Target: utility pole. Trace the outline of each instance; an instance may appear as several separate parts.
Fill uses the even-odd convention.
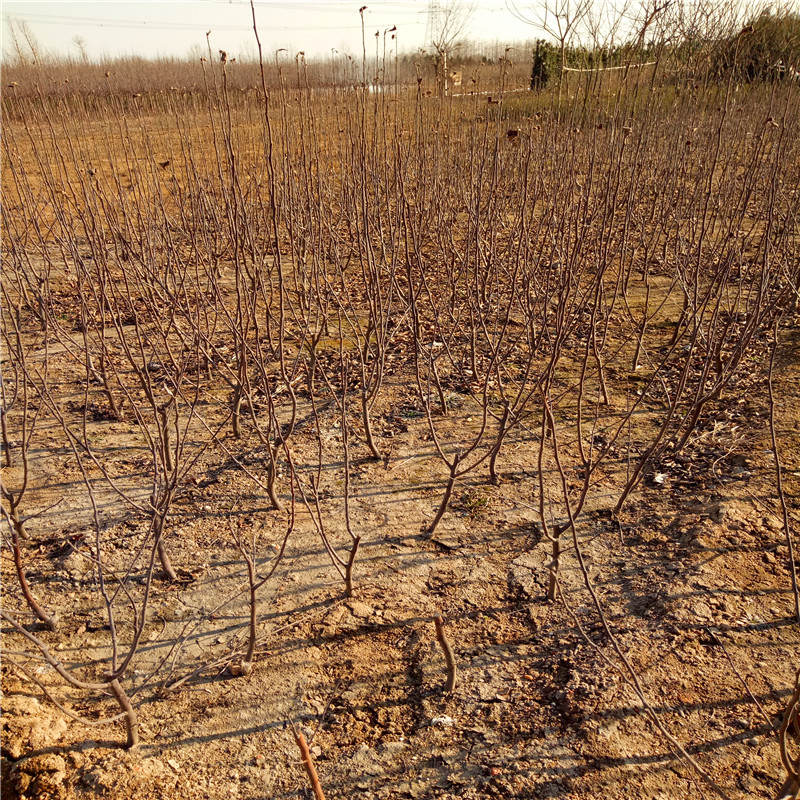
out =
[[[439,0],[429,0],[428,7],[426,28],[425,37],[425,47],[429,46],[437,34],[440,29],[439,18],[441,10]]]

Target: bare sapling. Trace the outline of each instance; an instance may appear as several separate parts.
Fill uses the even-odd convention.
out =
[[[344,474],[343,488],[344,524],[350,543],[347,559],[343,559],[332,542],[325,520],[326,516],[321,505],[322,480],[324,453],[321,414],[312,394],[310,400],[317,437],[317,462],[315,470],[308,478],[308,494],[299,474],[296,475],[296,483],[299,495],[310,514],[315,528],[319,535],[335,569],[345,583],[345,592],[348,597],[354,597],[354,569],[361,540],[360,536],[355,534],[352,527],[350,500],[350,471],[351,467],[350,422],[348,414],[348,382],[351,366],[340,342],[338,358],[340,390],[339,398],[336,397],[335,388],[330,377],[323,373],[325,381],[334,397],[338,412],[338,426],[341,438],[342,466]]]
[[[58,614],[49,614],[44,610],[34,596],[28,583],[22,559],[22,553],[18,529],[18,525],[13,522],[5,508],[1,512],[9,524],[11,542],[10,542],[16,574],[22,594],[27,604],[35,616],[47,627],[52,631],[56,631],[58,627]]]
[[[40,639],[25,629],[9,614],[5,610],[0,610],[0,615],[15,631],[35,647],[47,663],[72,687],[91,692],[111,691],[123,712],[126,728],[126,747],[130,749],[139,745],[138,716],[127,695],[119,682],[118,678],[112,674],[107,674],[105,682],[87,682],[79,679],[66,669],[61,661],[53,655],[48,646]]]
[[[27,372],[29,367],[17,320],[12,317],[10,326],[7,322],[3,327],[3,336],[7,358],[6,363],[14,363],[16,380],[15,391],[19,400],[19,407],[13,414],[14,427],[18,427],[18,446],[21,475],[13,489],[10,476],[4,476],[0,488],[0,494],[3,500],[2,515],[8,525],[7,539],[12,553],[16,576],[23,598],[35,617],[54,632],[58,626],[58,615],[48,613],[34,596],[28,581],[23,560],[23,541],[30,539],[25,522],[51,509],[46,509],[28,517],[23,517],[20,509],[27,496],[31,480],[29,452],[42,409],[42,404],[38,403],[31,409],[30,387]],[[8,327],[13,327],[13,338],[9,337]],[[7,421],[3,423],[6,431],[11,422]]]
[[[773,330],[773,336],[767,378],[769,402],[769,423],[772,453],[776,472],[776,486],[781,507],[783,527],[788,553],[790,577],[794,603],[794,613],[795,619],[800,625],[800,590],[798,586],[797,567],[789,513],[789,509],[783,483],[783,471],[776,430],[776,405],[774,387],[775,358],[778,345],[778,341],[780,320],[776,320]]]

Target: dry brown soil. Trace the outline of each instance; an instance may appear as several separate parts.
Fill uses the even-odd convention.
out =
[[[155,583],[152,619],[127,679],[140,715],[142,745],[125,752],[122,722],[91,727],[71,719],[7,663],[3,667],[3,798],[282,798],[311,796],[290,725],[305,731],[327,798],[697,798],[713,796],[710,788],[648,719],[598,619],[570,544],[562,562],[562,585],[567,602],[546,603],[548,553],[536,523],[533,433],[518,435],[501,456],[502,484],[490,487],[482,470],[457,485],[450,510],[431,539],[422,532],[440,500],[445,474],[428,437],[426,424],[399,378],[389,391],[375,428],[392,454],[385,464],[361,460],[365,448],[356,441],[351,485],[353,529],[362,536],[354,598],[348,599],[306,511],[298,504],[296,529],[273,577],[260,589],[259,648],[252,673],[232,676],[247,633],[246,570],[228,531],[230,513],[256,538],[259,560],[270,564],[282,539],[287,517],[271,511],[219,448],[208,450],[193,468],[193,487],[179,502],[166,540],[176,567],[191,574],[184,584]],[[684,462],[664,465],[663,482],[647,481],[615,523],[605,511],[601,490],[578,522],[580,545],[613,634],[639,678],[645,697],[666,729],[733,798],[773,798],[784,777],[773,729],[791,688],[800,646],[767,423],[767,392],[761,382],[746,397],[728,396],[730,425],[701,430]],[[24,549],[29,579],[44,605],[67,621],[56,634],[30,627],[66,661],[91,676],[108,652],[108,632],[96,602],[95,575],[80,549],[93,537],[85,489],[75,462],[55,426],[43,430],[32,458],[32,497],[44,513],[29,523],[33,542]],[[797,529],[800,482],[800,371],[791,334],[777,359],[778,429],[792,524]],[[65,708],[93,719],[118,713],[113,700],[67,689],[41,659],[16,656]],[[117,468],[130,492],[147,484],[128,423],[96,420],[96,436],[119,449]],[[97,496],[102,529],[132,536],[143,523],[99,480]],[[458,664],[457,686],[451,696],[444,695],[445,665],[431,619],[441,612]],[[322,503],[331,542],[344,546],[341,493]],[[3,552],[4,605],[21,608],[9,556]],[[320,412],[323,441],[334,444],[341,433],[333,407]],[[318,435],[310,423],[301,426],[293,446],[312,456]],[[452,431],[477,424],[468,402],[451,410]],[[343,466],[335,460],[325,468],[335,487]],[[64,369],[63,383],[80,400],[80,386]],[[6,651],[22,648],[21,639],[7,635]],[[163,687],[191,675],[177,690]]]

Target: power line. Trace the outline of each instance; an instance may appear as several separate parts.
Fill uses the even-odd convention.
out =
[[[210,28],[214,31],[252,31],[252,24],[233,25],[215,24],[213,22],[188,24],[163,22],[157,23],[142,21],[107,20],[69,17],[60,18],[56,17],[50,18],[38,17],[29,21],[38,24],[63,26],[68,24],[72,24],[78,27],[88,27],[121,29],[172,30],[176,31],[191,30],[206,30]],[[308,30],[309,26],[305,25],[286,26],[282,25],[267,25],[262,27],[269,30]],[[359,21],[348,25],[329,25],[323,26],[328,30],[357,30],[361,27]],[[20,19],[19,15],[3,12],[2,16],[7,20],[17,20],[28,21],[29,14]]]
[[[207,28],[212,22],[183,23],[166,21],[133,20],[28,12],[19,13],[3,11],[1,15],[7,19],[18,19],[43,24],[65,24],[70,23],[82,26],[96,27],[137,28],[143,26],[154,29],[177,30]],[[352,15],[355,21],[350,25],[324,26],[333,29],[361,28],[361,24],[349,3],[347,8],[322,3],[306,4],[261,2],[256,4],[257,7],[274,8],[296,11],[300,9],[307,11],[346,13]],[[405,11],[395,8],[383,10],[385,16],[411,15],[416,16],[426,12],[421,9],[414,11]],[[253,28],[249,21],[240,25],[213,25],[218,30],[243,30]],[[288,26],[300,30],[308,29],[308,25]]]

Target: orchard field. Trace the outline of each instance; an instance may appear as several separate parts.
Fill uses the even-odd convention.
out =
[[[422,69],[404,78],[391,58],[314,71],[300,56],[262,69],[210,54],[180,87],[152,87],[145,69],[139,90],[115,73],[61,79],[56,68],[5,83],[2,100],[3,797],[281,798],[313,796],[298,742],[302,737],[328,798],[769,798],[798,795],[796,751],[800,614],[795,576],[800,474],[799,314],[800,84],[682,66],[666,50],[617,69],[566,72],[542,91],[528,91],[525,69],[505,58],[463,69],[461,87],[445,86]]]

